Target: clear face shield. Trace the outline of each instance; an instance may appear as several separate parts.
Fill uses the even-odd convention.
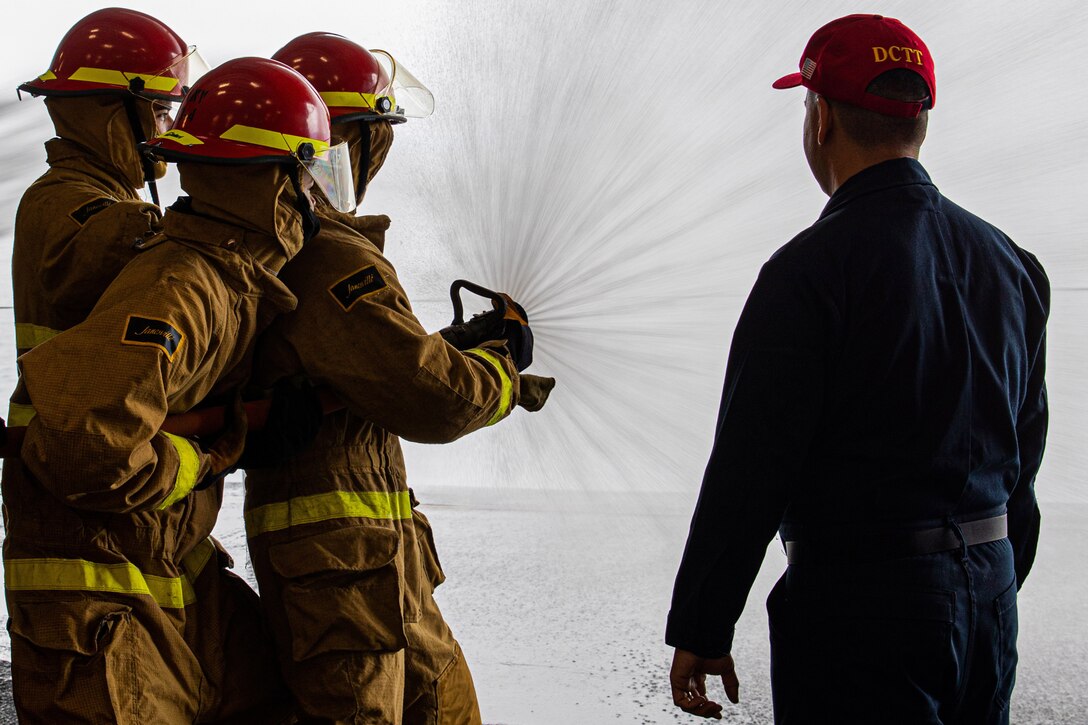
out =
[[[423,118],[432,114],[435,106],[433,95],[412,73],[394,59],[392,55],[385,51],[376,49],[371,51],[391,79],[390,85],[385,93],[393,102],[392,114],[413,118]]]
[[[342,142],[304,159],[304,154],[299,154],[299,159],[316,186],[334,209],[346,213],[352,212],[356,207],[356,200],[351,168],[349,151],[347,142]]]
[[[186,55],[182,60],[183,67],[178,69],[178,77],[182,80],[182,85],[186,92],[190,88],[194,85],[196,81],[210,70],[210,66],[202,56],[195,46],[190,46]]]
[[[130,90],[142,97],[155,100],[162,100],[176,103],[200,77],[211,69],[194,45],[189,47],[185,55],[181,56],[170,66],[151,76],[141,75],[136,79],[130,79]]]

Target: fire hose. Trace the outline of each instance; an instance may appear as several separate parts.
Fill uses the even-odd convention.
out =
[[[165,419],[160,430],[182,437],[210,436],[222,430],[226,423],[226,408],[222,406],[212,406],[169,415]],[[271,407],[271,399],[262,399],[244,403],[248,426],[252,430],[259,430],[264,427]],[[6,435],[0,448],[0,458],[11,458],[19,456],[26,429],[22,426],[1,428]],[[318,394],[324,415],[344,409],[344,404],[332,390],[318,387]]]

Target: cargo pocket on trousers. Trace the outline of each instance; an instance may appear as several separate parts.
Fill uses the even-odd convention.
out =
[[[114,602],[80,599],[71,601],[13,602],[9,627],[11,635],[14,696],[19,707],[44,716],[45,720],[61,718],[73,713],[98,713],[104,722],[135,723],[137,714],[139,676],[136,649],[130,641],[133,626],[131,608]]]
[[[327,653],[341,651],[397,651],[406,646],[401,609],[402,595],[396,561],[399,537],[395,530],[377,526],[362,525],[326,532],[272,546],[269,550],[270,564],[284,580],[283,603],[291,631],[293,660],[301,661]]]
[[[1008,707],[1015,681],[1015,676],[1018,659],[1017,649],[1018,623],[1017,594],[1015,578],[1007,589],[994,599],[994,604],[998,626],[998,650],[996,659],[997,673],[995,696],[995,706],[998,711]]]

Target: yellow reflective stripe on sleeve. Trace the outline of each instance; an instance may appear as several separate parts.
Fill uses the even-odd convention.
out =
[[[36,411],[33,406],[28,404],[10,403],[7,421],[7,425],[12,427],[19,426],[26,426],[36,415]]]
[[[376,95],[357,92],[340,92],[327,91],[319,93],[328,107],[354,107],[375,109]]]
[[[411,500],[408,492],[356,492],[334,491],[327,493],[294,498],[288,501],[268,504],[245,512],[245,521],[248,538],[252,538],[264,533],[282,530],[293,526],[345,518],[363,518],[383,520],[401,520],[411,518]]]
[[[473,348],[465,352],[482,358],[493,365],[498,372],[502,381],[499,407],[486,425],[493,425],[503,418],[510,411],[513,389],[512,382],[498,356],[492,352],[478,348]]]
[[[296,136],[239,124],[235,124],[219,137],[222,139],[252,144],[295,153],[299,145],[304,142],[312,144],[316,153],[321,154],[330,147],[327,142],[305,137]]]
[[[16,342],[17,349],[29,349],[49,340],[58,335],[61,331],[46,327],[27,323],[19,323],[15,324]]]
[[[172,91],[178,84],[178,79],[165,76],[154,76],[149,74],[133,73],[127,73],[117,70],[81,67],[70,76],[69,80],[75,81],[92,82],[118,86],[125,88],[129,87],[131,79],[138,78],[144,80],[144,89],[156,91]]]
[[[164,509],[188,495],[196,484],[200,466],[199,456],[190,442],[186,439],[163,431],[162,433],[173,445],[178,453],[180,461],[174,488],[158,507],[159,511]]]
[[[9,559],[4,562],[6,588],[11,591],[88,591],[144,595],[151,596],[161,607],[181,609],[197,600],[188,577],[164,577],[144,574],[131,563],[113,564],[101,564],[79,559],[44,559]]]

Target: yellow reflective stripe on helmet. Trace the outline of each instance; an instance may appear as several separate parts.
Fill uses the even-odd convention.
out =
[[[54,80],[58,77],[51,71],[47,71],[39,76],[37,80],[43,81]]]
[[[128,88],[132,79],[139,78],[143,80],[145,89],[155,91],[172,91],[178,84],[178,79],[165,76],[154,76],[149,74],[133,73],[127,73],[117,70],[80,67],[68,79],[73,81],[94,82]]]
[[[358,92],[337,92],[328,91],[319,93],[327,106],[334,107],[351,107],[368,108],[375,109],[377,95]]]
[[[245,512],[245,522],[248,537],[252,538],[264,533],[282,530],[293,526],[345,518],[363,518],[383,520],[402,520],[411,518],[411,500],[408,492],[356,492],[334,491],[326,493],[294,498],[288,501],[268,504]]]
[[[493,425],[503,418],[510,411],[513,389],[512,382],[498,356],[491,352],[477,347],[464,352],[482,358],[493,365],[500,375],[501,381],[501,390],[499,407],[486,425]]]
[[[163,431],[162,433],[173,445],[177,451],[180,460],[174,488],[158,507],[159,511],[164,509],[188,495],[196,484],[200,466],[199,456],[191,443],[186,439]]]
[[[16,403],[13,402],[9,404],[9,411],[7,421],[7,425],[12,427],[19,426],[26,426],[36,415],[36,411],[33,405]]]
[[[194,602],[196,597],[188,577],[164,577],[145,574],[130,563],[112,564],[102,564],[79,559],[44,559],[9,559],[4,562],[5,584],[9,591],[86,591],[146,595],[154,599],[161,607],[182,608]]]
[[[16,339],[16,347],[19,349],[29,349],[49,340],[58,335],[61,331],[46,327],[27,323],[16,323],[15,327]]]
[[[299,145],[305,142],[313,145],[315,153],[320,154],[329,149],[329,143],[315,139],[252,127],[239,124],[236,124],[220,135],[221,139],[247,143],[295,153]]]

